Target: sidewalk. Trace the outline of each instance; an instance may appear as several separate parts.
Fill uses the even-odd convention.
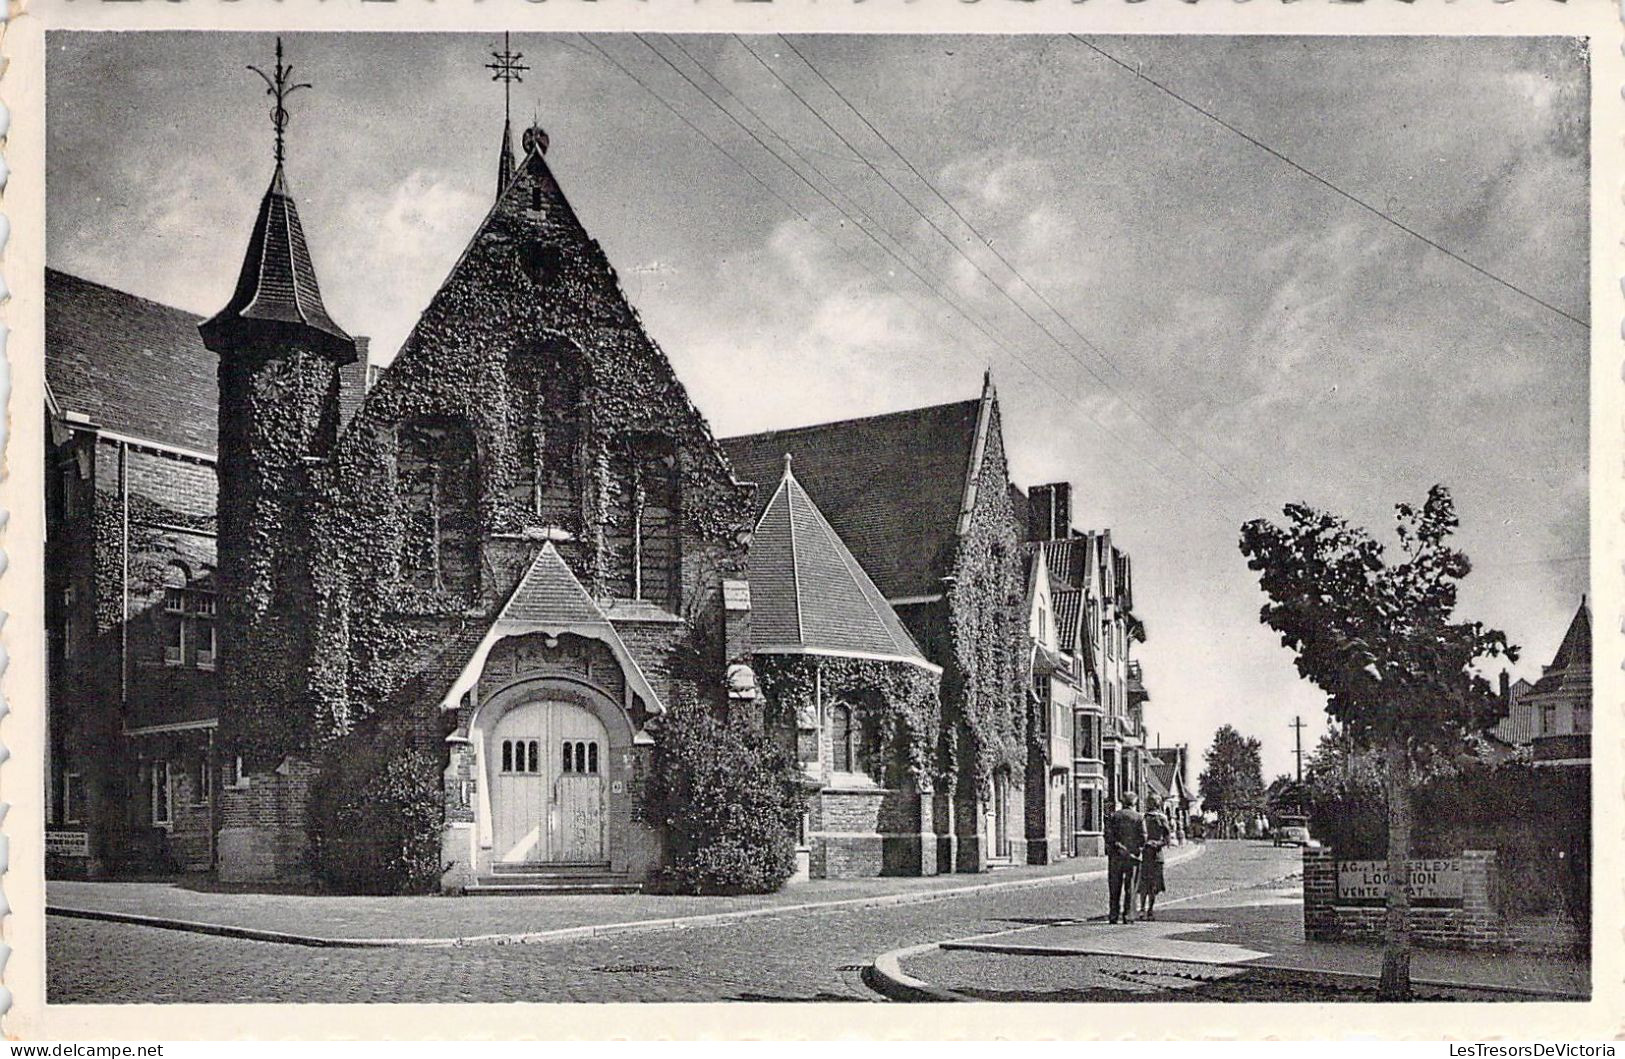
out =
[[[842,908],[873,907],[941,900],[1012,888],[1059,885],[1103,877],[1104,858],[1078,858],[1047,866],[1002,868],[986,874],[809,881],[791,884],[776,894],[730,897],[637,894],[599,895],[373,897],[219,892],[188,888],[175,882],[94,882],[54,880],[47,883],[47,914],[135,923],[155,927],[316,946],[359,947],[541,941],[633,931],[678,928],[763,915],[810,914]],[[1170,855],[1170,862],[1200,855],[1202,846],[1186,846]]]
[[[1265,1000],[1274,989],[1286,1000],[1297,982],[1328,992],[1373,989],[1381,968],[1381,945],[1309,942],[1303,937],[1300,883],[1279,883],[1170,902],[1153,921],[1116,926],[1094,921],[1060,923],[915,947],[876,962],[884,990],[901,999],[965,999],[985,993],[994,980],[1043,981],[1057,999],[1086,988],[1106,992],[1131,979],[1136,993],[1157,992],[1142,985],[1161,974],[1167,988],[1191,989],[1189,982],[1230,980],[1228,1000],[1254,989]],[[1412,960],[1412,983],[1452,991],[1452,998],[1490,1000],[1585,999],[1590,993],[1589,963],[1581,957],[1520,953],[1478,953],[1416,948]]]

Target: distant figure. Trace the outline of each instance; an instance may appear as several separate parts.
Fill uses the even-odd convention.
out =
[[[1109,923],[1129,923],[1134,921],[1134,889],[1135,871],[1146,836],[1143,820],[1136,810],[1136,800],[1134,794],[1124,794],[1119,800],[1119,807],[1107,820],[1104,835],[1108,859]]]
[[[1143,844],[1138,886],[1141,914],[1145,920],[1154,920],[1154,908],[1157,895],[1165,890],[1163,851],[1168,844],[1172,833],[1171,827],[1163,813],[1153,809],[1144,818],[1145,840]]]

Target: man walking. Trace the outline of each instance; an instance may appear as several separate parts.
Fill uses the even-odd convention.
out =
[[[1130,923],[1134,920],[1134,894],[1135,872],[1146,837],[1143,819],[1136,810],[1136,800],[1134,794],[1126,793],[1119,798],[1119,808],[1107,819],[1104,836],[1108,860],[1109,910],[1109,922],[1114,924],[1119,922]]]

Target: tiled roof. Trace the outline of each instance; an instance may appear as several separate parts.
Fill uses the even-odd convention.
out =
[[[1583,678],[1585,689],[1589,694],[1592,647],[1592,637],[1589,607],[1582,601],[1553,660],[1533,687],[1532,694],[1543,695],[1573,687],[1578,689]]]
[[[216,447],[218,386],[217,357],[203,346],[198,334],[198,316],[55,270],[46,269],[45,327],[46,379],[63,412],[81,413],[98,425],[118,433],[212,454]]]
[[[1168,796],[1173,791],[1172,767],[1153,760],[1145,774],[1148,791],[1152,797],[1159,800]]]
[[[1080,589],[1087,585],[1086,575],[1091,539],[1087,536],[1042,541],[1053,590]]]
[[[235,344],[237,333],[266,326],[292,333],[345,361],[356,359],[354,340],[331,319],[322,301],[315,271],[293,198],[289,193],[280,163],[260,205],[234,292],[225,307],[200,326],[205,342],[217,350]]]
[[[54,269],[45,270],[46,378],[56,402],[65,413],[82,413],[98,426],[132,437],[213,455],[217,446],[218,356],[204,347],[198,329],[201,319],[196,315]],[[357,338],[360,359],[340,370],[340,424],[347,423],[365,390],[367,338]]]
[[[720,442],[741,481],[778,482],[785,454],[793,455],[796,477],[882,593],[890,599],[941,593],[941,578],[950,572],[967,474],[974,446],[980,401],[973,400],[883,415],[727,439]],[[765,508],[772,491],[758,489],[759,506]]]
[[[752,612],[751,635],[753,652],[768,653],[804,651],[897,659],[927,666],[922,654],[890,606],[787,466],[755,528],[750,551]]]
[[[1491,734],[1504,742],[1519,746],[1530,744],[1537,733],[1536,714],[1534,706],[1525,699],[1526,695],[1533,687],[1527,680],[1520,679],[1511,685],[1510,692],[1512,701],[1507,716],[1501,719],[1491,730]]]
[[[610,623],[549,540],[545,543],[498,616],[498,621],[570,624]]]
[[[1083,591],[1074,589],[1067,589],[1058,591],[1051,591],[1059,642],[1063,650],[1071,653],[1076,647],[1082,607]]]

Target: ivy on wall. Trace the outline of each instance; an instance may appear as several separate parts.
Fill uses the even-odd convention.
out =
[[[945,749],[945,756],[957,766],[957,778],[970,780],[981,795],[990,793],[994,771],[1006,767],[1019,773],[1025,762],[1027,629],[1023,620],[1025,587],[1014,511],[1010,499],[997,402],[993,403],[978,487],[978,499],[958,546],[948,598],[952,656],[944,674],[944,699],[963,726]]]
[[[794,731],[798,715],[816,706],[817,689],[821,688],[826,701],[858,706],[885,748],[901,749],[909,776],[921,789],[930,789],[941,776],[933,752],[940,737],[941,711],[938,675],[920,667],[897,661],[806,655],[757,655],[753,668],[769,706],[768,726]]]

